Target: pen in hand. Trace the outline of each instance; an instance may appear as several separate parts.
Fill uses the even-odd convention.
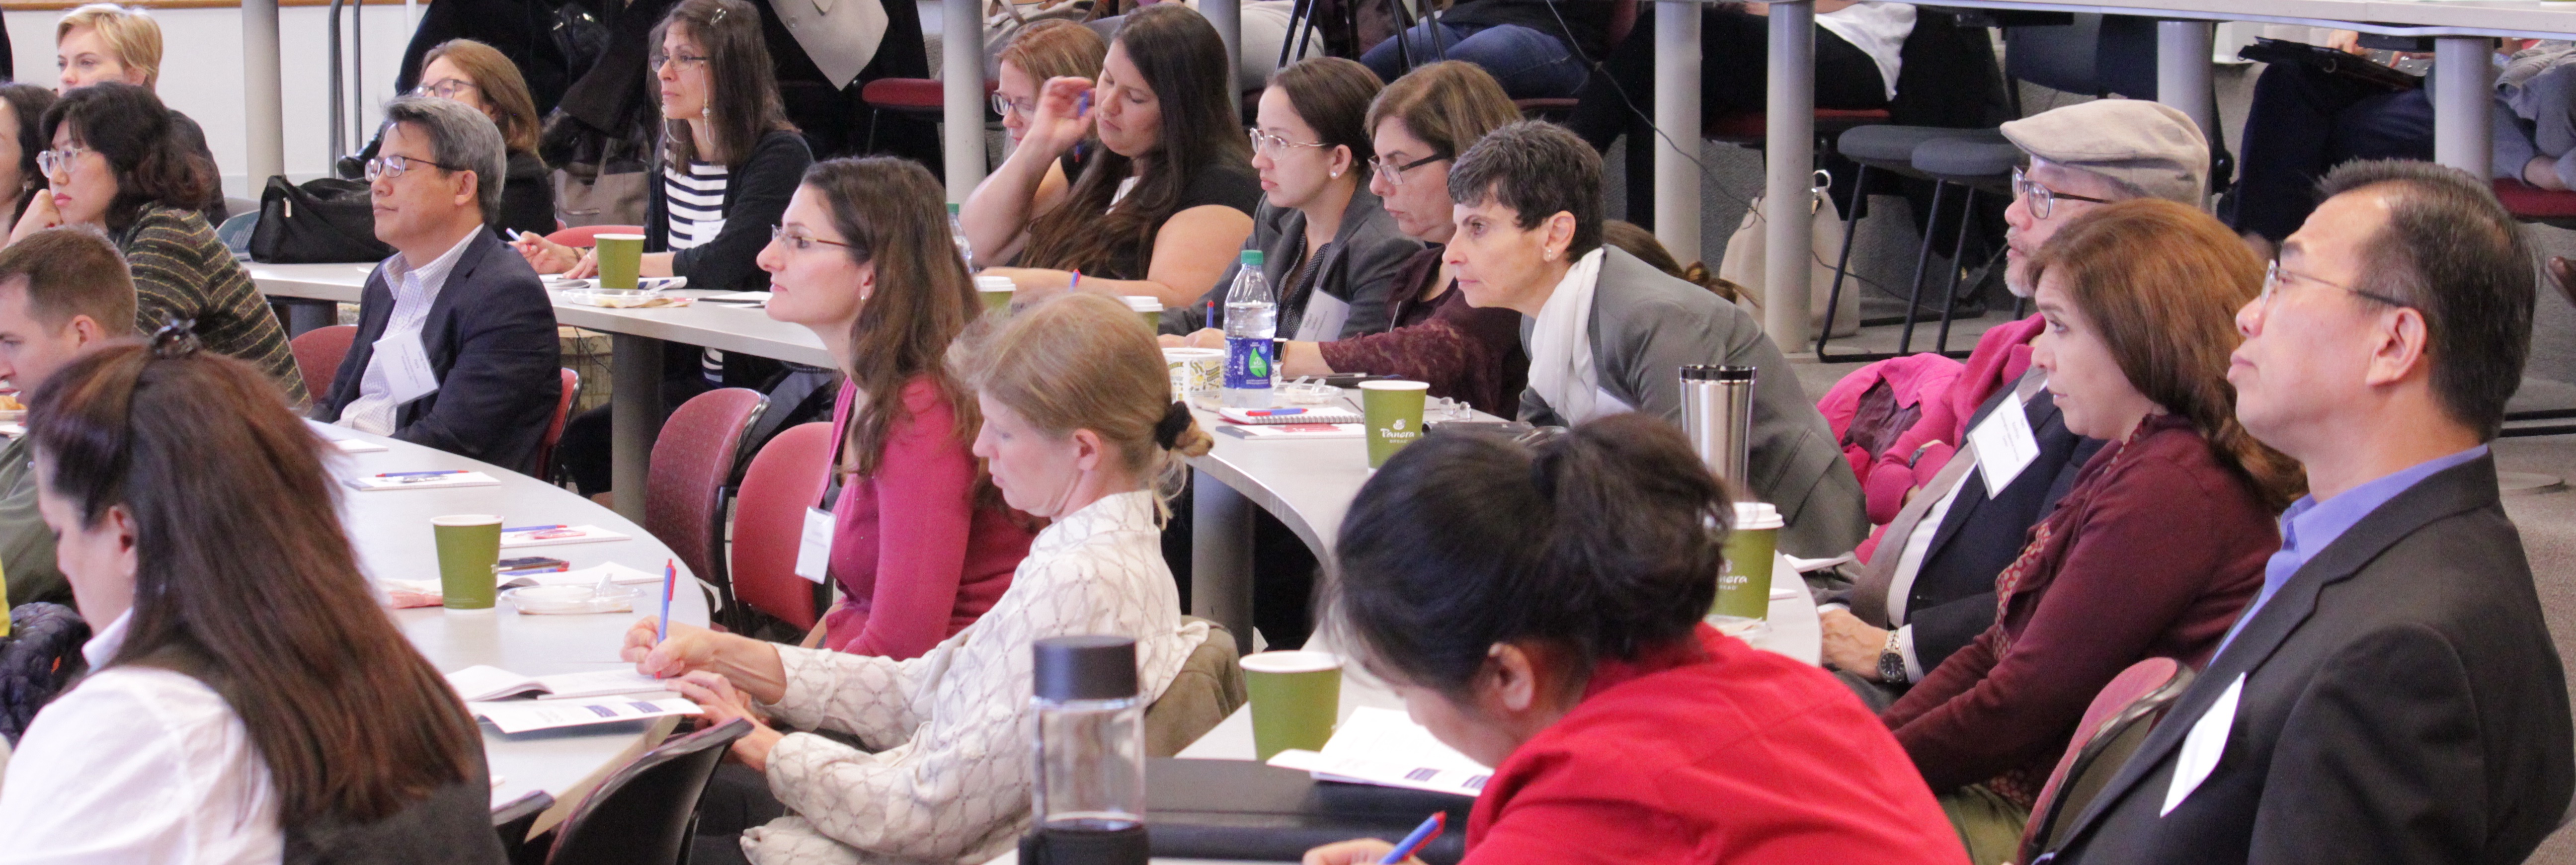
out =
[[[1445,829],[1445,812],[1435,812],[1401,841],[1379,861],[1380,865],[1394,865],[1412,857]]]

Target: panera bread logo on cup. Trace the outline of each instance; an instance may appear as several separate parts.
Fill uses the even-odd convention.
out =
[[[1363,415],[1368,433],[1368,460],[1370,469],[1380,467],[1396,451],[1421,437],[1428,384],[1422,382],[1382,380],[1361,382]]]

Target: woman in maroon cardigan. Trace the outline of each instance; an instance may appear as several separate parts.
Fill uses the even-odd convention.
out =
[[[2260,586],[2267,557],[2279,547],[2273,518],[2304,485],[2294,465],[2237,427],[2225,371],[2238,341],[2231,313],[2258,293],[2264,264],[2222,224],[2197,210],[2158,199],[2103,207],[2062,231],[2035,258],[2037,306],[2049,325],[2033,351],[2070,431],[2112,442],[2084,466],[2073,488],[2031,535],[2019,558],[1998,577],[1998,622],[1939,666],[1882,717],[1949,812],[1978,864],[2009,859],[2033,801],[2096,692],[2130,664],[2160,655],[2201,666]]]

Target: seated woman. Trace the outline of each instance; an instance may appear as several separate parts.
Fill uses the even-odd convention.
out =
[[[1998,622],[1940,664],[1882,716],[1948,810],[1980,865],[2011,858],[2036,794],[2069,744],[2068,736],[2097,692],[2128,665],[2151,657],[2170,657],[2201,666],[2263,582],[2266,561],[2280,544],[2273,517],[2304,488],[2297,467],[2238,427],[2226,370],[2239,339],[2233,317],[2265,284],[2263,263],[2224,224],[2188,205],[2153,199],[2108,204],[2062,229],[2033,258],[2037,307],[2048,323],[2033,350],[2070,432],[2107,441],[1997,581]]]
[[[1401,696],[1409,713],[1442,742],[1495,769],[1466,826],[1467,863],[1808,862],[1954,863],[1961,851],[1926,788],[1898,764],[1900,749],[1828,673],[1784,656],[1758,650],[1701,623],[1713,600],[1732,497],[1672,426],[1630,413],[1594,421],[1532,448],[1491,432],[1439,432],[1397,453],[1362,488],[1341,528],[1329,605],[1352,656]],[[1309,865],[1378,863],[1391,845],[1373,838],[1320,847],[1304,857]]]
[[[1279,348],[1279,368],[1283,377],[1324,376],[1346,373],[1387,375],[1429,383],[1429,395],[1463,401],[1490,414],[1512,416],[1526,382],[1528,362],[1519,334],[1520,314],[1506,308],[1474,308],[1456,288],[1453,271],[1444,261],[1442,247],[1454,232],[1447,178],[1450,161],[1488,131],[1522,118],[1491,74],[1466,61],[1445,61],[1418,67],[1386,87],[1369,107],[1366,125],[1373,137],[1368,189],[1401,233],[1430,245],[1400,264],[1387,297],[1390,330],[1327,341],[1289,340]],[[1223,331],[1210,329],[1172,343],[1221,348]]]
[[[762,32],[760,11],[744,0],[680,0],[652,31],[653,71],[659,86],[663,134],[657,169],[662,181],[648,186],[642,276],[686,276],[690,289],[763,290],[768,282],[756,260],[812,159],[805,141],[785,118]],[[766,388],[781,368],[777,362],[759,358],[730,358],[715,350],[676,345],[665,349],[663,395],[666,412],[705,390],[730,386]],[[581,492],[596,496],[610,491],[610,406],[601,405],[571,420],[557,452]],[[597,274],[595,252],[575,249],[532,234],[513,242],[538,273],[586,278]]]
[[[1786,521],[1778,546],[1792,555],[1819,557],[1847,552],[1867,530],[1858,483],[1822,415],[1804,394],[1790,366],[1753,317],[1701,286],[1667,275],[1624,251],[1603,247],[1600,156],[1562,127],[1525,120],[1493,130],[1457,158],[1447,178],[1458,227],[1444,254],[1469,304],[1512,309],[1523,316],[1532,363],[1518,416],[1537,425],[1568,425],[1635,410],[1679,425],[1682,415],[1678,370],[1683,365],[1720,364],[1757,367],[1748,478],[1733,479],[1757,499],[1776,505]]]
[[[1417,66],[1446,59],[1473,63],[1488,71],[1514,99],[1561,98],[1575,95],[1591,76],[1592,63],[1605,58],[1614,3],[1568,3],[1557,0],[1465,0],[1366,50],[1360,59],[1384,80],[1392,80]]]
[[[388,850],[437,850],[440,862],[505,862],[489,821],[490,791],[480,733],[450,687],[378,607],[334,507],[336,483],[322,465],[327,444],[294,415],[259,370],[206,352],[182,331],[166,331],[151,343],[109,345],[74,361],[35,391],[29,417],[43,518],[58,534],[61,565],[96,636],[83,648],[92,672],[36,715],[11,763],[0,799],[0,829],[13,860],[41,862],[386,862]]]
[[[829,575],[838,582],[843,599],[828,612],[810,645],[897,660],[914,658],[973,623],[1003,595],[1028,549],[1032,530],[1006,508],[968,449],[980,426],[972,396],[942,363],[947,348],[982,310],[968,276],[953,250],[937,181],[915,161],[881,157],[826,161],[808,170],[760,264],[770,275],[769,318],[807,326],[831,350],[846,377],[832,415],[838,447]]]
[[[517,66],[495,48],[480,42],[458,38],[435,46],[426,54],[418,92],[463,103],[489,115],[501,132],[507,153],[506,176],[498,222],[492,226],[507,241],[515,231],[543,235],[556,231],[556,216],[549,168],[536,153],[541,125],[532,98]]]
[[[826,729],[856,737],[866,751],[815,734],[779,732],[764,724],[734,746],[733,755],[765,777],[790,815],[745,831],[738,849],[756,862],[880,860],[985,861],[1011,848],[1030,820],[1028,716],[1032,642],[1056,635],[1116,634],[1137,640],[1140,693],[1150,701],[1163,693],[1190,654],[1210,636],[1206,623],[1183,623],[1175,583],[1159,551],[1160,489],[1177,479],[1181,456],[1204,454],[1212,442],[1171,395],[1167,370],[1140,319],[1114,299],[1079,295],[1045,301],[1014,316],[971,354],[979,365],[971,379],[984,420],[975,447],[1010,507],[1052,521],[1036,538],[1005,593],[982,618],[912,661],[803,649],[677,625],[659,645],[650,617],[631,629],[622,656],[702,703],[710,721],[766,716],[798,729]],[[700,844],[700,856],[722,855],[721,844]]]
[[[1108,49],[1099,81],[1059,77],[1043,85],[1029,129],[1020,145],[964,208],[961,219],[974,249],[1007,249],[1028,235],[1012,266],[985,270],[1014,280],[1023,302],[1070,290],[1125,296],[1153,296],[1169,309],[1193,305],[1231,269],[1252,227],[1261,187],[1248,163],[1248,147],[1225,91],[1233,67],[1214,28],[1195,12],[1176,4],[1156,4],[1131,14]],[[1101,150],[1060,198],[1048,201],[1038,195],[1045,174],[1060,156],[1093,134],[1095,122]]]
[[[1823,109],[1885,109],[1895,97],[1902,49],[1915,27],[1915,9],[1911,3],[1841,0],[1815,0],[1813,29],[1814,105]],[[1714,5],[1704,13],[1700,33],[1702,57],[1725,59],[1702,64],[1702,107],[1707,116],[1761,111],[1767,103],[1766,78],[1762,73],[1769,49],[1767,3]],[[1642,12],[1628,38],[1602,58],[1602,67],[1575,96],[1579,103],[1565,124],[1597,149],[1606,150],[1618,136],[1645,122],[1635,113],[1654,106],[1656,50],[1654,14]]]
[[[0,82],[0,196],[5,196],[8,222],[12,226],[34,200],[43,195],[46,184],[45,173],[38,167],[38,155],[48,148],[49,141],[43,136],[42,117],[56,99],[55,93],[37,84]]]
[[[1098,78],[1108,44],[1092,29],[1068,20],[1045,20],[1030,24],[998,55],[993,103],[1015,152],[1021,146],[1034,118],[1040,87],[1054,78]],[[974,265],[1013,260],[1025,244],[1026,231],[1014,233],[991,249],[981,245],[986,238],[976,236],[979,221],[994,205],[977,203],[1003,174],[997,173],[980,182],[961,210],[961,221],[971,237]],[[1063,152],[1045,167],[1032,199],[1041,202],[1060,202],[1073,179],[1079,176],[1099,147],[1097,139],[1088,139]]]
[[[56,23],[58,85],[61,93],[96,84],[118,82],[135,85],[156,94],[164,41],[158,21],[142,6],[128,8],[112,2],[95,2],[75,8]],[[171,109],[170,120],[179,148],[200,159],[211,177],[220,175],[201,125],[185,114]],[[227,202],[218,181],[205,190],[202,202],[188,206],[199,211],[209,225],[219,225],[227,216]]]
[[[1245,248],[1265,251],[1262,269],[1278,298],[1278,334],[1289,339],[1316,341],[1383,332],[1390,326],[1389,303],[1401,267],[1423,244],[1404,236],[1365,184],[1361,154],[1371,149],[1364,116],[1382,87],[1376,76],[1354,61],[1328,57],[1301,61],[1275,73],[1258,101],[1253,163],[1267,198],[1255,215],[1255,231]],[[1220,312],[1207,326],[1221,329],[1224,301],[1231,282],[1222,280],[1192,306]]]
[[[12,242],[42,229],[70,223],[104,228],[128,261],[137,293],[137,326],[148,332],[174,320],[192,321],[206,348],[254,363],[299,403],[308,395],[281,324],[242,266],[216,236],[196,207],[218,183],[210,163],[190,156],[171,115],[149,90],[113,81],[72,89],[44,113],[42,134],[52,149],[38,155],[52,192],[28,205],[12,232]]]

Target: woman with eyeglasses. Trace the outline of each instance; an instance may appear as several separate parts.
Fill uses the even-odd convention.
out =
[[[1044,83],[1021,144],[967,204],[962,221],[975,250],[1004,249],[1025,242],[1008,266],[985,271],[1012,278],[1024,302],[1070,290],[1122,296],[1153,296],[1169,309],[1195,304],[1230,271],[1252,227],[1261,189],[1249,161],[1248,146],[1227,93],[1236,66],[1213,27],[1187,6],[1165,2],[1131,13],[1106,52],[1098,80],[1062,76]],[[1051,201],[1040,197],[1043,180],[1058,158],[1096,133],[1100,151],[1067,190]]]
[[[494,228],[507,240],[513,231],[544,235],[556,230],[554,196],[548,168],[537,153],[541,125],[529,89],[517,66],[497,49],[475,40],[455,39],[436,45],[426,55],[417,93],[463,103],[488,115],[502,133],[507,157],[500,217]]]
[[[297,403],[309,398],[282,325],[239,262],[219,240],[196,207],[218,183],[211,164],[192,156],[170,113],[148,89],[112,81],[70,90],[44,113],[41,133],[53,148],[37,155],[51,191],[28,204],[11,234],[12,242],[44,229],[68,224],[95,225],[108,233],[128,262],[137,293],[137,325],[146,332],[174,320],[190,320],[207,349],[248,361],[264,371]]]
[[[1475,308],[1455,288],[1454,274],[1440,254],[1455,230],[1447,181],[1449,161],[1490,130],[1522,118],[1498,82],[1480,67],[1462,60],[1421,65],[1386,87],[1368,108],[1364,126],[1372,136],[1367,190],[1401,234],[1428,244],[1397,267],[1385,298],[1390,330],[1319,341],[1300,339],[1285,341],[1279,355],[1282,375],[1291,377],[1359,373],[1388,375],[1428,382],[1430,395],[1459,400],[1491,414],[1512,417],[1526,382],[1528,360],[1519,334],[1520,314],[1506,308]],[[1222,331],[1207,330],[1189,336],[1189,345],[1221,346]]]
[[[993,109],[1000,116],[1014,155],[1022,145],[1035,115],[1038,92],[1045,83],[1056,78],[1094,78],[1099,75],[1108,45],[1098,33],[1074,21],[1046,20],[1030,24],[998,56]],[[1061,201],[1070,185],[1100,149],[1096,138],[1087,138],[1045,165],[1033,199],[1048,204]],[[1026,231],[1014,233],[998,247],[973,246],[977,264],[1014,259],[1026,241]],[[960,214],[973,238],[978,214],[989,212],[989,202],[979,212],[977,203],[1003,174],[996,173],[977,185]]]
[[[686,277],[690,289],[765,290],[768,278],[755,261],[813,158],[807,144],[785,115],[764,40],[759,9],[743,0],[681,0],[651,33],[653,74],[664,122],[657,183],[649,185],[640,273],[647,277]],[[665,409],[674,409],[699,392],[726,386],[765,388],[781,367],[775,360],[727,356],[715,350],[676,346],[665,353],[663,390]],[[596,497],[610,492],[609,406],[601,405],[571,420],[557,452],[581,492]],[[529,233],[513,243],[538,273],[586,279],[597,274],[596,255]]]
[[[37,161],[49,142],[42,136],[42,117],[57,97],[54,92],[39,85],[27,83],[0,83],[0,195],[6,198],[9,224],[14,225],[21,214],[44,192],[46,184],[45,172],[40,169]]]

